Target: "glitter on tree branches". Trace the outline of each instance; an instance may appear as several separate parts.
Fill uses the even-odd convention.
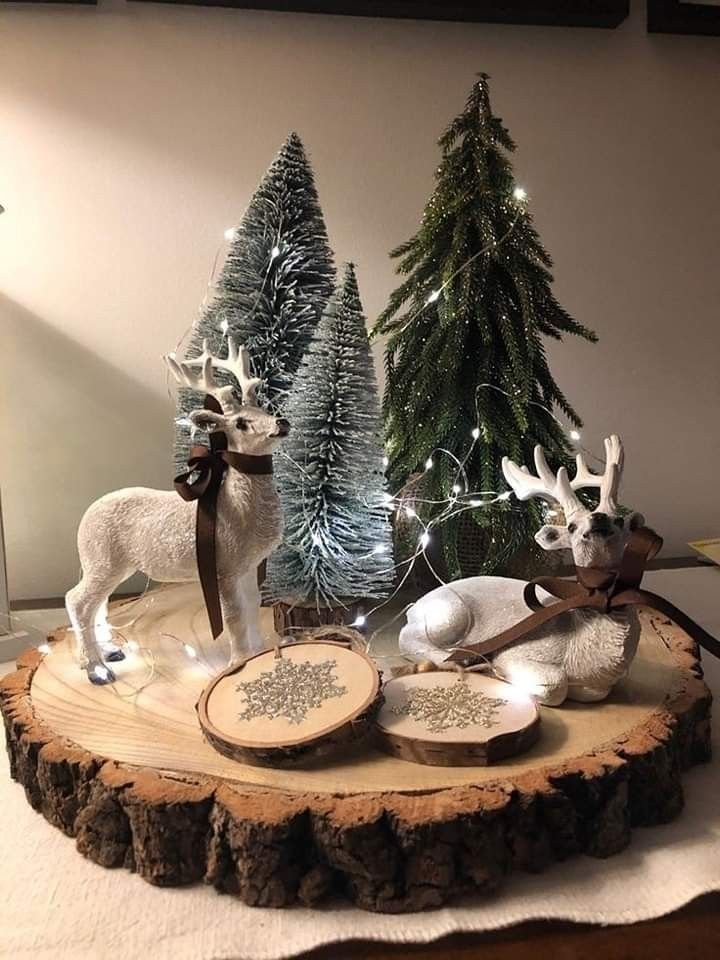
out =
[[[397,490],[422,473],[429,451],[440,449],[451,452],[422,477],[420,497],[425,501],[446,502],[456,481],[456,463],[461,460],[470,490],[503,490],[502,455],[527,463],[537,442],[547,450],[553,470],[571,461],[571,444],[552,410],[556,409],[577,429],[581,421],[551,375],[545,352],[545,339],[572,334],[593,341],[596,335],[570,317],[551,293],[551,261],[533,225],[525,190],[516,185],[508,155],[516,147],[508,132],[491,110],[487,75],[481,73],[461,114],[452,122],[439,142],[442,152],[435,189],[426,206],[418,233],[391,253],[404,277],[375,326],[373,334],[386,336],[386,390],[384,404],[390,489]],[[520,551],[526,550],[542,520],[539,506],[498,502],[443,523],[438,530],[449,577],[490,572],[509,565]],[[462,570],[458,548],[462,525],[468,516],[482,540],[480,569]],[[426,525],[433,517],[433,508],[427,505],[419,514]],[[471,432],[476,441],[467,457],[465,440]]]

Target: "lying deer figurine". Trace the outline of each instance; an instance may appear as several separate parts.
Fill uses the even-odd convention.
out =
[[[639,625],[634,607],[607,614],[589,610],[571,610],[535,630],[525,639],[490,655],[494,671],[549,706],[560,705],[566,698],[586,702],[603,700],[627,671],[638,647]],[[540,447],[535,447],[536,476],[507,458],[502,459],[505,478],[521,501],[536,497],[561,505],[567,526],[545,525],[537,532],[535,540],[546,550],[571,549],[576,566],[618,569],[629,533],[645,523],[640,513],[624,518],[619,515],[617,496],[623,465],[623,449],[620,439],[614,435],[605,441],[606,463],[603,475],[591,474],[581,454],[577,456],[577,474],[571,482],[565,467],[553,474]],[[409,609],[406,623],[400,634],[400,651],[442,664],[453,648],[487,641],[529,614],[523,599],[524,581],[499,577],[476,577],[456,581],[431,591]],[[589,486],[601,489],[597,509],[589,511],[574,493]]]
[[[159,582],[197,581],[196,540],[196,502],[186,502],[175,492],[141,488],[127,488],[105,495],[90,506],[80,522],[78,544],[83,578],[66,596],[67,611],[75,633],[78,655],[92,683],[110,683],[116,678],[105,660],[123,659],[122,651],[102,644],[95,630],[98,613],[104,610],[109,594],[136,570]],[[219,591],[225,630],[230,639],[232,660],[262,648],[258,619],[260,603],[256,568],[280,542],[282,527],[280,503],[270,475],[246,474],[229,468],[222,482],[217,499],[216,552]],[[205,343],[201,357],[180,363],[172,356],[164,358],[179,383],[219,401],[222,414],[199,408],[188,415],[194,426],[211,432],[221,431],[226,435],[228,450],[252,456],[269,455],[288,432],[289,424],[258,408],[255,390],[260,381],[251,377],[246,350],[228,339],[228,359],[211,356]],[[237,401],[233,387],[216,385],[212,368],[230,371],[241,388],[242,402]],[[200,364],[199,374],[190,368]]]

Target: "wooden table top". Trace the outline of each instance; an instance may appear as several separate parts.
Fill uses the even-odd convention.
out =
[[[698,898],[683,909],[658,919],[627,926],[604,927],[551,921],[529,923],[496,932],[480,934],[457,934],[423,945],[383,944],[358,941],[327,946],[303,955],[306,960],[451,960],[528,960],[536,955],[550,960],[681,960],[716,960],[720,955],[720,892]]]

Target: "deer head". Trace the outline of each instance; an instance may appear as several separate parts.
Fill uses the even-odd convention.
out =
[[[634,513],[624,519],[619,512],[617,498],[624,461],[623,445],[619,437],[614,435],[604,440],[606,457],[605,467],[602,474],[591,473],[581,453],[576,456],[576,474],[572,482],[565,467],[561,467],[555,475],[550,469],[540,445],[535,447],[534,456],[537,475],[532,475],[526,466],[519,467],[507,457],[503,458],[502,465],[504,476],[520,500],[538,497],[546,501],[559,504],[565,516],[566,525],[545,525],[537,533],[534,539],[546,550],[571,549],[576,566],[614,568],[619,565],[626,542],[631,531],[644,524],[642,514]],[[593,511],[586,508],[574,492],[586,488],[599,488],[600,494],[598,506]]]
[[[232,337],[228,337],[228,355],[225,360],[210,354],[207,340],[203,341],[203,351],[197,358],[178,361],[173,354],[165,356],[165,361],[179,384],[200,393],[213,396],[221,406],[222,414],[200,408],[190,412],[188,418],[196,427],[211,432],[225,432],[229,450],[252,455],[263,455],[272,453],[279,441],[289,433],[289,423],[261,409],[257,404],[256,389],[261,380],[251,376],[249,358],[245,348],[236,344]],[[213,369],[222,369],[232,374],[240,389],[240,400],[233,386],[221,386],[215,383]]]

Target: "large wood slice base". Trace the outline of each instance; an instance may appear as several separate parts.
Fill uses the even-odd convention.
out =
[[[76,841],[80,853],[107,867],[128,867],[153,884],[174,885],[205,881],[253,905],[282,906],[298,900],[311,904],[330,894],[342,893],[367,910],[404,911],[436,907],[461,891],[494,891],[512,868],[535,870],[577,853],[606,857],[625,848],[633,828],[669,821],[683,808],[681,770],[710,757],[710,693],[704,683],[695,645],[680,629],[644,611],[640,649],[630,676],[607,703],[543,710],[543,735],[530,751],[491,767],[425,767],[365,749],[336,761],[288,770],[249,767],[221,756],[202,740],[193,705],[222,656],[206,637],[200,595],[184,587],[161,592],[123,633],[154,651],[153,679],[144,689],[140,687],[149,670],[140,652],[118,665],[119,683],[104,687],[89,686],[71,657],[68,637],[60,631],[47,658],[32,651],[19,659],[17,671],[0,680],[0,695],[12,775],[24,787],[29,804]],[[192,662],[182,652],[182,642],[190,642],[200,655]]]

